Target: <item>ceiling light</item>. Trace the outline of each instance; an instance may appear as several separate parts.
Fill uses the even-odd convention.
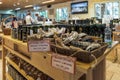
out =
[[[25,1],[28,2],[28,0]]]
[[[20,5],[19,1],[17,4],[18,5]]]
[[[43,4],[53,2],[56,0],[48,0],[50,1],[46,1],[42,2]]]
[[[25,8],[32,7],[34,6],[32,5],[29,5],[25,6]]]
[[[1,2],[0,2],[1,5],[3,3]]]
[[[20,10],[22,8],[17,8],[14,10]]]

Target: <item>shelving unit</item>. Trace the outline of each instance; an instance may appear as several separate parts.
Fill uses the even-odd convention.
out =
[[[56,80],[105,80],[105,58],[106,56],[112,48],[107,50],[102,56],[97,59],[97,63],[95,65],[94,63],[96,62],[88,63],[76,62],[76,67],[75,74],[71,74],[55,68],[51,66],[51,53],[53,52],[34,52],[36,53],[30,52],[32,53],[28,52],[27,45],[27,43],[22,43],[24,42],[13,39],[9,36],[7,36],[3,35],[3,47],[2,45],[3,51],[2,59],[3,61],[3,80],[6,80],[6,61],[11,65],[22,75],[28,80],[34,80],[30,78],[32,77],[26,76],[27,75],[23,72],[25,71],[20,70],[20,69],[15,63],[10,60],[7,56],[8,51],[13,54],[19,57],[36,68],[41,71],[45,74],[51,77]],[[115,44],[114,46],[116,46]]]
[[[114,47],[110,54],[107,56],[107,59],[113,61],[111,62],[115,62],[119,60],[119,56],[118,58],[120,52],[120,32],[118,31],[113,31],[113,38],[112,36],[113,40],[112,38],[113,41],[118,41],[119,43],[116,47]]]
[[[11,76],[7,73],[6,74],[6,78],[9,80],[13,80]]]
[[[3,35],[1,31],[0,32],[0,60],[2,57],[2,35]]]
[[[5,57],[5,58],[9,64],[10,64],[23,76],[28,80],[35,80],[31,77],[29,76],[25,76],[27,75],[24,71],[20,69],[18,65],[17,65],[11,60],[7,57]]]

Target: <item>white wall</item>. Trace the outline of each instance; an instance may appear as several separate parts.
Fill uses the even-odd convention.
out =
[[[52,5],[52,7],[51,8],[47,8],[47,6],[42,6],[42,10],[48,10],[48,17],[54,19],[56,15],[55,10],[58,8],[67,7],[68,9],[69,14],[71,11],[70,12],[71,8],[70,10],[71,6],[70,7],[71,3],[76,2],[84,1],[88,1],[88,13],[82,14],[72,14],[71,13],[70,18],[79,17],[80,19],[84,19],[88,18],[95,17],[94,4],[97,3],[107,2],[120,1],[120,0],[73,0],[75,1],[71,1],[57,4]],[[54,9],[53,15],[49,15],[49,11],[50,9]]]
[[[48,17],[52,19],[54,19],[56,17],[56,13],[55,13],[57,8],[67,7],[68,9],[69,14],[70,14],[70,18],[77,17],[85,19],[83,18],[89,18],[94,16],[93,12],[94,14],[94,10],[91,0],[88,1],[88,9],[88,13],[82,14],[75,14],[73,15],[69,13],[71,12],[70,9],[71,11],[71,6],[70,6],[72,2],[78,2],[82,1],[86,1],[88,0],[77,0],[75,1],[71,1],[57,4],[52,5],[52,7],[51,8],[47,8],[47,6],[42,6],[42,10],[48,10]],[[49,12],[50,9],[54,9],[53,15],[50,15]],[[20,10],[22,11],[18,11],[17,14],[19,14],[27,11],[25,10]],[[29,10],[30,10],[30,9],[29,8]],[[32,9],[31,8],[31,10],[32,10]]]
[[[49,9],[54,9],[54,11],[53,15],[49,15],[48,14],[49,18],[54,18],[56,16],[55,11],[57,8],[67,7],[68,8],[68,12],[70,15],[70,18],[77,17],[84,19],[87,18],[94,17],[94,5],[91,0],[88,1],[88,13],[80,14],[70,14],[71,11],[71,3],[73,2],[77,2],[84,1],[86,0],[77,0],[75,1],[71,1],[57,4],[51,5],[53,6]],[[50,10],[45,6],[43,7],[41,8],[44,9]]]

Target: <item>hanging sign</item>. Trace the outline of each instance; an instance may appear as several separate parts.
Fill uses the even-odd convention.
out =
[[[67,56],[65,56],[58,54],[53,53],[52,56],[52,61],[51,59],[52,63],[52,67],[54,67],[58,69],[62,70],[69,73],[74,74],[75,70],[75,68],[76,58],[71,57]]]

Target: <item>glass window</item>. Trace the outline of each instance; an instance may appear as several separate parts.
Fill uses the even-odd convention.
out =
[[[66,8],[59,8],[57,9],[56,10],[56,20],[58,21],[63,20],[67,20],[68,18],[68,9]]]
[[[42,10],[44,11],[40,11],[40,16],[42,16],[46,18],[48,18],[48,11],[46,10]]]
[[[101,4],[96,4],[95,7],[95,12],[96,18],[97,16],[100,20],[101,16]]]
[[[108,16],[112,18],[119,18],[119,2],[109,2],[105,3],[99,3],[95,4],[95,14],[97,18],[102,18]]]
[[[115,18],[119,18],[119,3],[118,2],[114,2],[113,5],[113,17]]]
[[[110,15],[108,16],[112,15],[112,3],[110,1],[109,3],[105,3],[105,14],[103,15]]]

